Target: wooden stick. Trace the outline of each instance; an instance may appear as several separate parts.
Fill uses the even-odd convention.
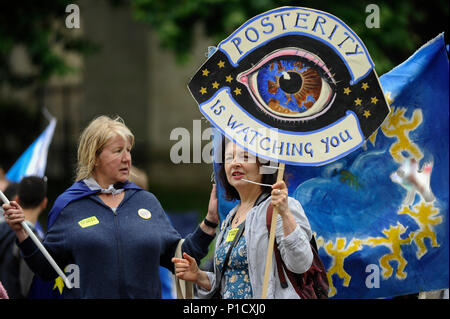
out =
[[[269,280],[273,254],[274,244],[276,229],[276,222],[278,214],[278,211],[276,207],[274,207],[273,212],[269,240],[267,251],[265,270],[263,286],[262,291],[262,299],[266,299],[267,297],[268,284]],[[282,181],[285,167],[285,163],[279,163],[278,169],[277,182]]]
[[[67,288],[72,289],[72,285],[64,273],[56,263],[37,237],[34,233],[25,222],[24,220],[21,224],[22,226],[45,257],[57,273],[63,280]],[[6,196],[0,190],[0,199],[6,204],[10,204],[10,202]]]

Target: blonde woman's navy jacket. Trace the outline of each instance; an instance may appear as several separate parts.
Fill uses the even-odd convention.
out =
[[[181,237],[171,224],[159,202],[154,195],[136,186],[125,187],[125,196],[115,213],[99,199],[96,193],[89,192],[84,182],[77,182],[57,199],[54,206],[58,208],[56,214],[53,208],[49,215],[49,226],[43,244],[61,268],[73,263],[79,268],[79,288],[63,289],[63,298],[161,298],[159,267],[161,265],[173,271],[172,258]],[[28,265],[43,280],[53,280],[58,276],[29,237],[18,245]],[[186,238],[181,249],[198,260],[207,255],[209,245],[214,237],[206,234],[199,227]]]

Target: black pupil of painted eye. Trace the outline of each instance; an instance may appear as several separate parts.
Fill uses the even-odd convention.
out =
[[[279,84],[281,89],[285,92],[289,94],[293,94],[298,92],[301,89],[302,85],[302,78],[298,73],[294,72],[287,72],[282,75],[279,79]]]

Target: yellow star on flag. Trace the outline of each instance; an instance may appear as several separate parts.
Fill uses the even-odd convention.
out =
[[[212,83],[212,87],[215,89],[218,89],[219,87],[219,83],[216,81]]]
[[[377,97],[372,97],[371,99],[371,103],[376,104],[378,101]]]
[[[234,91],[234,92],[236,95],[240,95],[241,93],[241,89],[240,88],[236,88]]]
[[[370,116],[371,116],[371,114],[369,110],[365,110],[363,116],[367,118]]]
[[[55,279],[55,283],[53,289],[53,290],[57,288],[58,288],[60,294],[62,294],[62,293],[64,286],[64,282],[60,276],[59,276]]]
[[[348,87],[346,88],[344,88],[344,94],[349,95],[351,92],[350,88]]]
[[[225,62],[221,60],[220,60],[217,65],[220,67],[218,68],[223,68],[225,66]]]
[[[369,86],[367,82],[366,82],[362,83],[362,84],[361,88],[365,90],[369,88]]]
[[[231,75],[227,75],[229,76],[226,76],[226,82],[231,83],[231,82],[233,79]]]
[[[358,99],[354,100],[356,106],[361,106],[362,100],[360,98],[356,98]]]
[[[203,71],[202,69],[202,75],[204,76],[208,76],[210,72],[208,69],[204,69]]]
[[[206,88],[202,87],[201,86],[200,92],[202,95],[207,93],[207,92]]]

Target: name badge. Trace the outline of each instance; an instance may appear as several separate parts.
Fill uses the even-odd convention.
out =
[[[240,228],[232,228],[229,232],[227,236],[226,241],[227,242],[233,241],[239,229]]]
[[[78,222],[78,223],[82,229],[83,228],[89,227],[94,225],[99,224],[99,221],[96,216],[92,216],[84,219]]]

